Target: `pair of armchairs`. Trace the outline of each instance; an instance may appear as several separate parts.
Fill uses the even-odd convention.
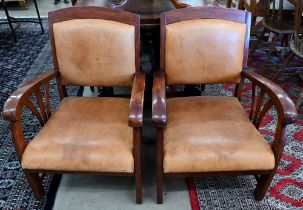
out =
[[[296,110],[292,101],[282,89],[270,81],[250,71],[241,71],[247,62],[251,16],[249,12],[212,7],[197,7],[166,12],[161,15],[161,69],[155,72],[154,77],[152,111],[152,121],[157,130],[157,203],[163,203],[163,176],[190,176],[255,174],[258,182],[255,192],[256,200],[262,200],[276,171],[283,149],[288,124],[292,123],[296,118]],[[44,192],[38,173],[88,173],[92,174],[134,176],[136,188],[136,203],[142,203],[141,162],[141,132],[142,126],[145,77],[140,68],[140,15],[112,9],[92,7],[75,7],[49,12],[49,24],[53,56],[54,70],[49,71],[26,83],[14,92],[4,106],[4,118],[11,122],[13,142],[25,174],[35,194],[39,197],[43,196]],[[190,84],[202,84],[222,83],[236,83],[235,97],[217,96],[218,97],[204,96],[166,99],[165,85]],[[131,98],[111,98],[73,97],[67,96],[66,85],[99,86],[132,86]],[[278,123],[274,142],[270,146],[257,130],[264,115],[274,105],[278,111]],[[29,108],[36,116],[43,128],[28,144],[24,138],[21,121],[22,109]],[[252,105],[249,118],[239,101],[245,78],[253,83]],[[50,105],[49,80],[56,79],[61,102],[52,115]],[[38,107],[34,106],[33,97],[36,97]],[[258,98],[256,94],[256,87],[260,88]],[[268,99],[265,104],[262,99]]]

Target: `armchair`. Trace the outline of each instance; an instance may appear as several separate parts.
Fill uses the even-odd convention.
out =
[[[44,190],[38,173],[84,173],[100,175],[134,176],[136,187],[136,203],[142,203],[141,162],[141,135],[145,81],[145,75],[140,69],[140,17],[135,14],[107,8],[89,7],[75,7],[49,12],[49,23],[54,69],[43,74],[23,85],[10,96],[5,104],[3,113],[4,119],[11,121],[12,139],[22,168],[34,193],[39,197],[44,196]],[[66,85],[109,86],[127,86],[132,87],[131,98],[72,97],[67,95]],[[23,135],[22,120],[21,115],[24,107],[28,107],[38,119],[43,128],[38,133],[28,144]],[[55,79],[61,100],[59,106],[51,113],[49,88],[49,81]],[[38,108],[34,104],[33,99],[37,100]]]
[[[256,200],[262,200],[272,180],[279,163],[283,150],[288,125],[296,120],[297,114],[294,104],[285,92],[278,85],[251,71],[241,71],[246,67],[247,63],[251,16],[249,12],[213,7],[202,7],[198,8],[189,8],[166,12],[161,15],[161,52],[160,70],[154,74],[152,117],[153,124],[157,129],[157,203],[163,203],[163,181],[164,177],[178,176],[193,177],[223,175],[241,175],[250,174],[255,175],[258,183],[254,193]],[[220,96],[205,96],[170,98],[166,99],[165,86],[181,84],[209,84],[227,83],[236,84],[234,97]],[[258,130],[261,122],[267,111],[274,106],[278,111],[278,119],[274,143],[270,146]],[[240,102],[242,89],[245,78],[252,82],[252,99],[250,115],[248,117]],[[260,92],[256,91],[258,86]]]

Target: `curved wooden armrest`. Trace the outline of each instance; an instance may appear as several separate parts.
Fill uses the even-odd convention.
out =
[[[143,73],[136,73],[134,79],[131,96],[130,105],[129,122],[129,126],[134,127],[140,127],[142,126],[143,118],[143,110],[144,100],[145,80],[145,74]]]
[[[166,118],[166,103],[165,84],[165,73],[161,70],[154,73],[153,87],[152,94],[152,121],[154,126],[157,127],[165,127],[167,119]]]
[[[30,80],[25,83],[15,91],[13,93],[7,100],[4,106],[3,111],[3,118],[10,121],[14,122],[20,120],[23,107],[30,96],[41,86],[50,80],[54,78],[57,74],[54,70],[50,70]]]
[[[242,76],[248,79],[253,83],[254,83],[261,88],[269,95],[273,102],[278,112],[279,117],[279,121],[283,124],[289,124],[294,123],[297,119],[297,111],[295,106],[293,102],[287,94],[283,89],[273,82],[258,74],[252,71],[242,71]]]

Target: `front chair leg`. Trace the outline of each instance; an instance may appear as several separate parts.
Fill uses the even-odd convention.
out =
[[[32,173],[25,170],[24,171],[25,175],[33,191],[37,198],[41,199],[45,194],[45,192],[43,188],[41,180],[38,173]]]
[[[141,170],[140,172],[136,172],[135,183],[136,181],[136,202],[137,204],[141,204],[142,202],[142,181]]]
[[[159,128],[157,130],[157,168],[157,202],[158,204],[162,204],[163,202],[163,176],[164,178],[163,171],[163,129]]]
[[[139,128],[135,128],[133,132],[134,148],[134,152],[135,170],[135,176],[136,194],[136,203],[140,204],[141,202],[142,204],[142,178],[141,159],[141,129]]]
[[[162,204],[163,202],[163,174],[161,170],[161,168],[160,170],[158,165],[157,172],[157,204]]]
[[[271,183],[275,173],[270,173],[272,174],[262,175],[261,175],[259,180],[258,181],[256,188],[254,192],[254,196],[257,201],[259,201],[263,200],[268,189]]]

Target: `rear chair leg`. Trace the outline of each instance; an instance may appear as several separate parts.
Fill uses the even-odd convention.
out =
[[[257,201],[259,201],[263,200],[268,189],[270,185],[275,173],[270,173],[272,174],[265,175],[261,175],[255,190],[254,192],[254,196]]]
[[[41,180],[38,173],[31,173],[25,170],[24,171],[25,175],[33,191],[37,198],[41,199],[45,194],[45,192],[43,188]]]
[[[259,36],[258,35],[257,42],[254,46],[250,54],[251,58],[253,56],[257,48],[259,47],[260,43],[261,43],[266,31],[266,29],[264,28]]]

